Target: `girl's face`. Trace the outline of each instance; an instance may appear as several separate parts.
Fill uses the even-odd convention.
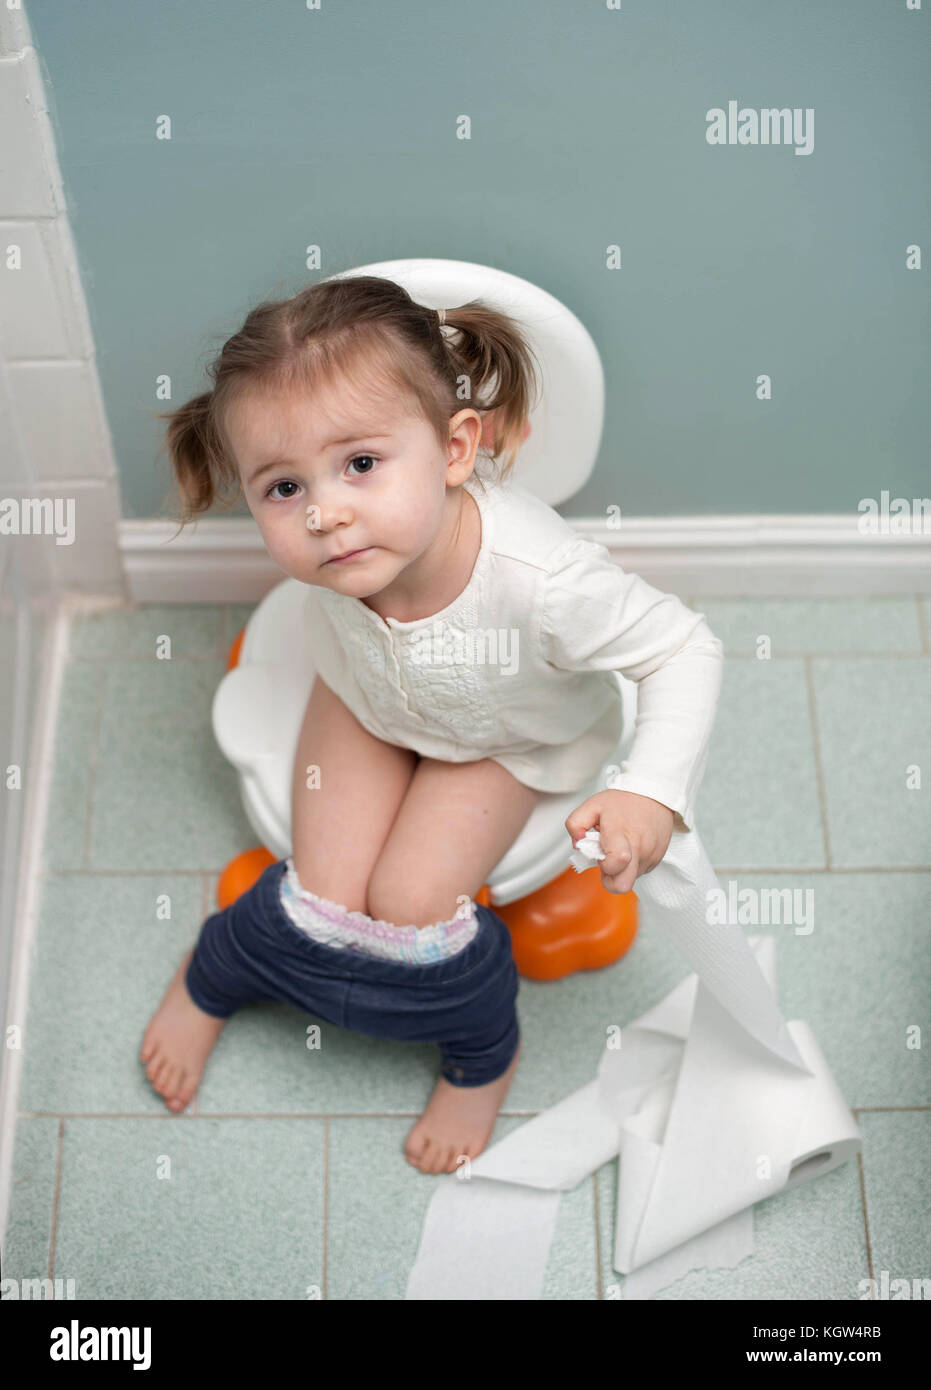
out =
[[[313,400],[296,394],[270,396],[253,393],[230,408],[225,424],[237,462],[244,495],[270,555],[286,574],[302,582],[329,588],[362,599],[387,589],[405,569],[414,566],[408,579],[415,588],[419,560],[425,576],[432,572],[439,558],[438,548],[447,550],[461,501],[454,490],[471,474],[481,433],[481,417],[474,409],[464,409],[451,418],[448,448],[442,450],[427,420],[396,405],[361,404],[337,392],[315,393]],[[355,551],[362,552],[342,561],[334,558]]]

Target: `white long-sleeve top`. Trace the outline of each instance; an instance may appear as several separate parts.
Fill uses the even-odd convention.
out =
[[[464,484],[478,505],[483,526],[480,550],[467,586],[451,604],[431,616],[410,621],[381,617],[360,600],[320,586],[308,586],[305,608],[316,670],[371,734],[425,756],[454,763],[492,757],[524,784],[548,792],[580,791],[611,766],[621,769],[602,785],[649,796],[676,811],[676,828],[692,829],[696,796],[704,771],[722,678],[723,646],[702,615],[615,564],[605,546],[577,534],[569,522],[527,490],[512,483],[481,482],[473,476]],[[634,738],[625,762],[615,759],[623,725],[620,689],[614,671],[639,683]]]

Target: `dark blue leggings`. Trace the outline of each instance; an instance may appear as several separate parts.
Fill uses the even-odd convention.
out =
[[[469,945],[452,957],[424,964],[383,959],[317,942],[295,925],[280,902],[279,885],[287,863],[281,859],[268,867],[249,891],[229,907],[206,918],[186,974],[186,986],[194,1004],[212,1016],[226,1018],[249,1002],[282,1002],[348,1030],[377,1038],[439,1044],[443,1075],[451,1084],[470,1088],[490,1082],[504,1073],[516,1052],[520,1035],[516,1010],[518,979],[507,926],[492,909],[475,904],[479,927]]]

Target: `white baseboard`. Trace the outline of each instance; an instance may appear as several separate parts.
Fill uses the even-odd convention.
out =
[[[858,515],[844,515],[728,516],[630,519],[619,529],[610,528],[602,518],[571,520],[575,530],[605,545],[619,564],[661,589],[688,595],[818,597],[931,593],[931,532],[899,535],[863,535],[857,530]],[[137,603],[256,603],[285,576],[264,549],[257,526],[250,518],[201,520],[171,540],[178,528],[171,522],[121,521],[120,544],[130,598]]]

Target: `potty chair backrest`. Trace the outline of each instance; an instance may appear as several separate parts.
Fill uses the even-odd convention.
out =
[[[402,259],[360,266],[330,277],[336,279],[367,275],[390,279],[401,285],[415,301],[433,309],[452,309],[477,298],[513,317],[524,333],[539,364],[542,395],[531,415],[531,434],[519,452],[510,478],[551,506],[561,504],[580,490],[593,470],[600,446],[604,409],[604,377],[598,350],[583,324],[562,302],[532,283],[507,272],[485,265],[442,259]]]

